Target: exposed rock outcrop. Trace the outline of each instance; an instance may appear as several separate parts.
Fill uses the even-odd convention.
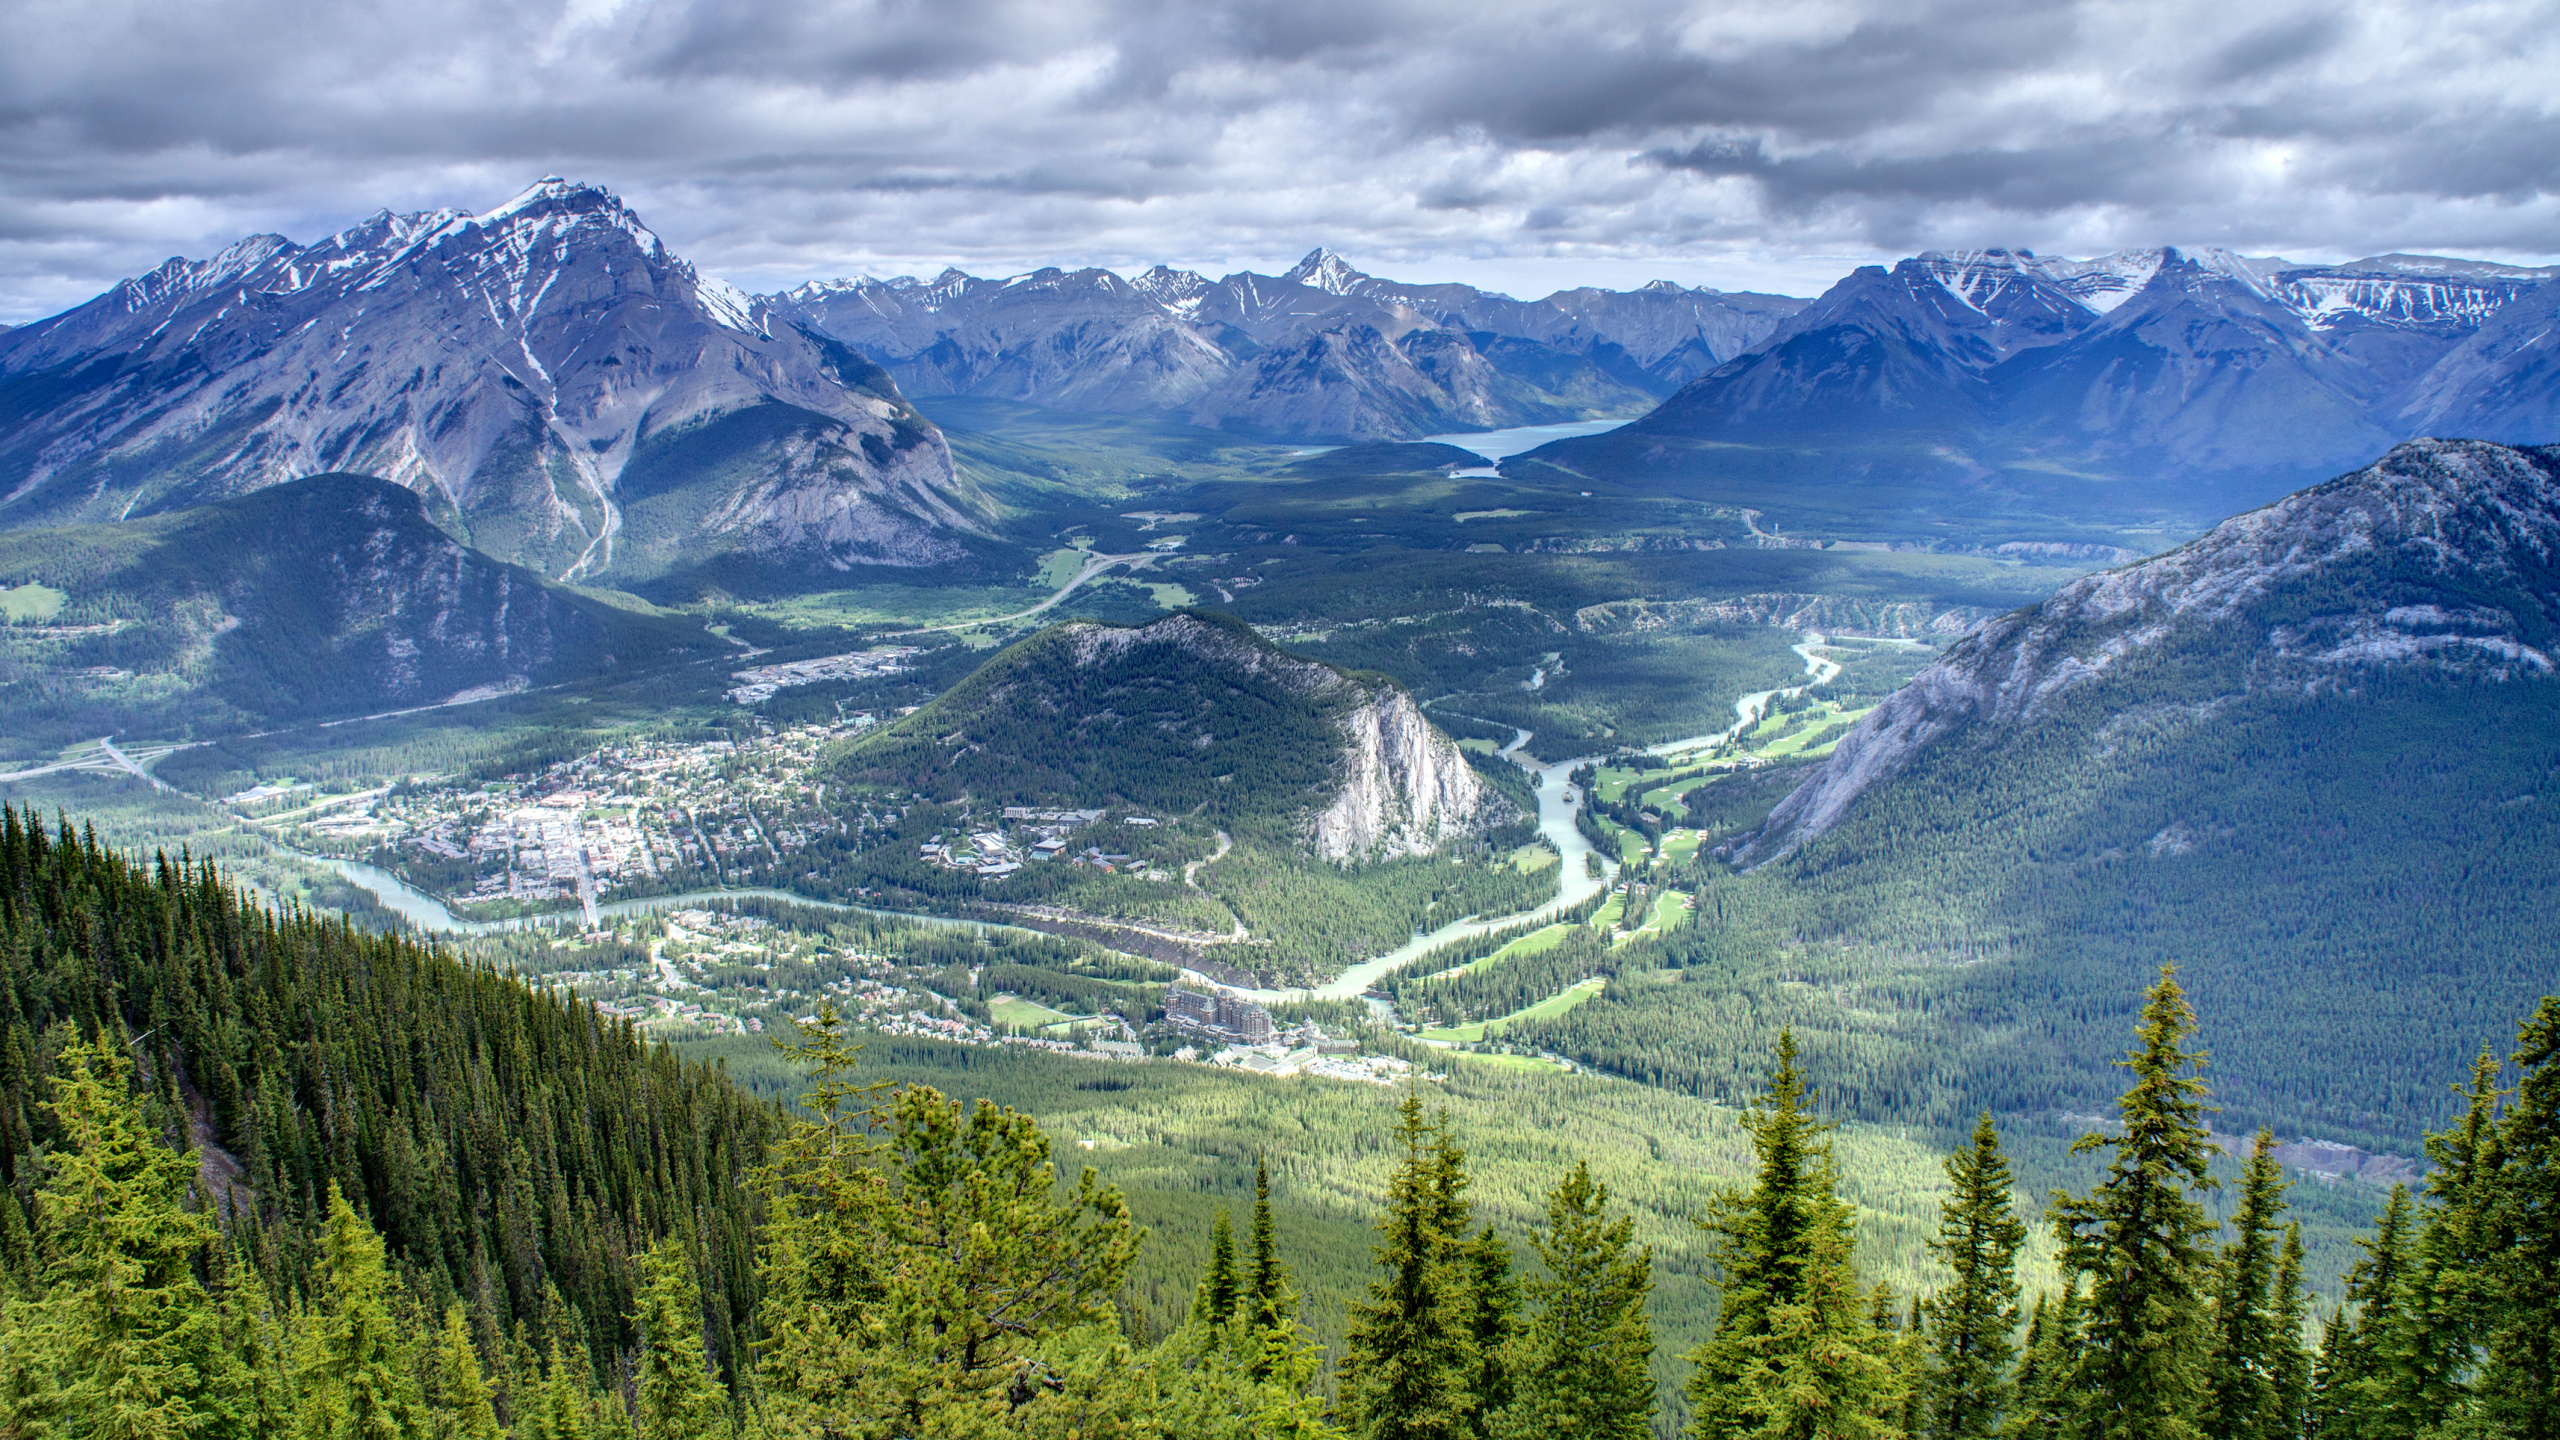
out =
[[[1343,716],[1340,723],[1347,742],[1342,789],[1329,806],[1316,817],[1309,837],[1319,856],[1336,861],[1431,854],[1445,838],[1481,829],[1489,808],[1507,813],[1512,807],[1475,772],[1455,745],[1431,725],[1411,696],[1399,688],[1385,688],[1374,693]]]
[[[1764,827],[1733,853],[1741,864],[1759,864],[1792,852],[1837,824],[1861,796],[1958,731],[1985,739],[2035,726],[2076,693],[2168,655],[2193,654],[2186,670],[2223,693],[2109,695],[2121,721],[2172,707],[2201,722],[2251,691],[2349,686],[2377,668],[2420,666],[2492,682],[2552,675],[2554,637],[2560,637],[2560,447],[2516,448],[2475,441],[2418,440],[2399,446],[2379,463],[2228,521],[2176,552],[2073,582],[2044,603],[1983,624],[1885,701],[1840,742],[1827,764],[1774,809]]]

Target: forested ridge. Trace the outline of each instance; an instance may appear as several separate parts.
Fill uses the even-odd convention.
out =
[[[1169,1333],[1143,1333],[1122,1298],[1146,1239],[1122,1195],[1090,1169],[1070,1182],[1031,1116],[913,1084],[869,1083],[831,1006],[785,1048],[809,1086],[789,1116],[613,1024],[412,943],[249,905],[207,866],[130,863],[69,829],[0,817],[0,922],[9,986],[6,1203],[0,1203],[0,1436],[631,1437],[1278,1437],[1377,1440],[1639,1439],[1657,1431],[1652,1254],[1607,1186],[1561,1148],[1542,1212],[1507,1232],[1478,1218],[1466,1148],[1417,1087],[1377,1144],[1393,1162],[1338,1368],[1313,1344],[1263,1178],[1240,1225],[1224,1213],[1187,1317]],[[1699,1437],[2175,1437],[2186,1440],[2559,1435],[2560,997],[2540,1003],[2505,1061],[2481,1051],[2421,1193],[2393,1191],[2339,1305],[2314,1307],[2269,1135],[2262,1131],[2225,1222],[2213,1220],[2209,1077],[2198,1016],[2167,969],[2146,994],[2112,1121],[2080,1142],[2107,1162],[2084,1190],[2039,1203],[2019,1194],[1990,1113],[1948,1159],[1930,1280],[1899,1292],[1871,1281],[1811,1059],[1777,1028],[1742,1116],[1752,1168],[1693,1213],[1722,1296],[1710,1333],[1681,1356],[1689,1434]],[[2036,1225],[2061,1243],[2063,1282],[2030,1294],[2020,1251]]]

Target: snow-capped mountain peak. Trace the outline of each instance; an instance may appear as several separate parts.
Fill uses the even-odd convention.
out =
[[[1371,278],[1353,267],[1339,255],[1322,246],[1305,255],[1283,278],[1289,281],[1310,286],[1336,296],[1348,295],[1361,283]]]

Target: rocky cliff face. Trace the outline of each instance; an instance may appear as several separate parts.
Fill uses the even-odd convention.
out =
[[[257,235],[202,263],[175,259],[75,310],[0,336],[0,525],[109,520],[173,509],[324,471],[374,473],[426,496],[432,514],[482,550],[567,578],[641,579],[728,553],[825,565],[937,563],[962,553],[951,537],[979,523],[978,503],[957,483],[941,435],[909,407],[886,375],[850,350],[799,330],[770,306],[700,276],[606,191],[549,178],[488,213],[384,214],[310,246]]]
[[[2072,583],[2043,604],[1985,623],[1870,714],[1734,855],[1752,865],[1791,853],[1838,824],[1864,795],[1888,781],[1927,748],[1956,741],[1996,746],[2092,699],[2109,717],[2093,736],[2101,748],[2126,727],[2203,722],[2257,694],[2351,689],[2386,671],[2414,668],[2486,684],[2551,677],[2560,635],[2560,447],[2521,449],[2480,442],[2424,440],[2401,445],[2379,463],[2229,521],[2176,552]]]
[[[1431,726],[1409,694],[1393,688],[1375,692],[1341,718],[1340,726],[1346,741],[1342,789],[1313,822],[1309,838],[1319,856],[1336,862],[1432,854],[1445,838],[1480,830],[1490,811],[1512,808],[1479,777],[1450,740]]]
[[[1802,302],[1785,297],[1722,293],[1659,282],[1630,293],[1581,288],[1527,303],[1460,285],[1415,286],[1365,275],[1321,249],[1280,277],[1242,273],[1215,280],[1160,265],[1131,281],[1103,270],[1044,270],[1000,281],[949,271],[934,279],[857,280],[808,285],[772,298],[776,308],[873,356],[914,393],[988,396],[1076,411],[1176,413],[1200,425],[1309,439],[1375,439],[1632,413],[1757,342]]]

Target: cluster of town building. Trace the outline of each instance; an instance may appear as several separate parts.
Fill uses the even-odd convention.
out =
[[[878,678],[906,670],[919,650],[915,647],[884,647],[864,651],[781,663],[732,672],[732,679],[739,682],[726,692],[731,702],[743,706],[759,703],[783,689],[808,684]]]
[[[451,901],[550,902],[601,895],[677,876],[733,883],[786,873],[787,858],[819,837],[896,824],[901,812],[869,803],[828,811],[821,759],[828,744],[879,721],[867,711],[835,721],[782,728],[743,727],[723,737],[685,742],[640,740],[611,745],[529,775],[486,784],[427,780],[314,803],[271,820],[288,838],[324,852],[361,854]],[[260,810],[295,793],[290,787],[260,785],[229,798],[245,810]],[[455,876],[456,864],[468,864],[467,879]]]
[[[945,868],[969,872],[982,878],[1000,880],[1019,872],[1026,862],[1061,859],[1074,866],[1099,868],[1108,874],[1128,870],[1152,879],[1170,880],[1168,873],[1149,869],[1128,853],[1108,853],[1099,846],[1087,846],[1075,854],[1069,836],[1074,830],[1101,821],[1107,812],[1100,809],[1048,809],[1033,807],[1005,807],[1002,812],[1002,825],[956,837],[934,836],[918,845],[921,859]],[[1121,817],[1120,825],[1151,829],[1161,822],[1155,817],[1137,815]]]

